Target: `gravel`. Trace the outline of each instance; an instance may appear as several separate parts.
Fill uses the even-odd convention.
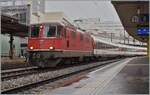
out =
[[[29,75],[25,77],[22,77],[15,79],[4,81],[2,81],[1,86],[2,93],[4,91],[6,91],[10,89],[17,88],[22,86],[27,85],[34,83],[38,83],[37,82],[49,79],[58,77],[63,75],[68,74],[82,70],[90,67],[97,66],[101,64],[107,63],[109,62],[113,62],[111,61],[106,61],[108,62],[104,61],[106,62],[98,62],[86,65],[77,66],[75,67],[71,67],[55,71],[53,71],[42,73],[37,74]]]

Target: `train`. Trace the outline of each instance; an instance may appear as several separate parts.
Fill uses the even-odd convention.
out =
[[[48,22],[50,23],[46,23],[32,24],[30,27],[30,35],[28,39],[28,44],[29,60],[29,64],[43,68],[46,67],[55,67],[59,65],[59,64],[68,63],[75,62],[73,63],[79,62],[92,60],[96,60],[103,57],[110,57],[129,56],[133,56],[146,55],[146,48],[144,47],[126,46],[128,45],[117,44],[102,40],[82,30],[77,28],[72,25],[70,25],[58,22]]]

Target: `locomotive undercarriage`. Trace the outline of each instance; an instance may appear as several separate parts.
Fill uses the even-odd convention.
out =
[[[44,68],[45,67],[55,67],[61,60],[62,59],[55,56],[55,55],[60,53],[56,52],[58,53],[54,52],[43,52],[37,51],[39,52],[35,51],[33,51],[28,53],[30,54],[29,57],[29,64]]]
[[[58,51],[47,51],[49,52],[45,51],[30,51],[29,54],[30,54],[29,57],[29,64],[44,68],[45,67],[54,67],[59,64],[63,64],[66,63],[64,64],[77,63],[83,61],[83,57],[84,58],[87,56],[91,56],[92,54],[88,52],[72,52],[66,51],[68,52],[64,51],[63,52],[61,51],[62,52]],[[86,59],[88,59],[87,57]]]

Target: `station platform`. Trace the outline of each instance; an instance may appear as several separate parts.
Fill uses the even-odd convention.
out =
[[[83,79],[78,82],[72,84],[66,87],[61,87],[57,89],[55,89],[47,93],[52,93],[49,95],[106,95],[129,94],[145,94],[149,95],[149,61],[148,57],[133,57],[135,58],[130,58],[124,59],[118,62],[115,62],[104,67],[96,70],[96,71],[91,72],[87,75],[85,76],[89,77],[87,79]]]
[[[7,57],[3,58],[2,56],[1,61],[1,70],[10,69],[18,68],[23,67],[28,67],[29,65],[26,61],[25,63],[25,58],[17,58],[19,57],[12,59],[11,59]]]

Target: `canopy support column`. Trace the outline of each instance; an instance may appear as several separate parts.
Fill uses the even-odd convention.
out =
[[[10,39],[9,44],[10,42],[10,48],[9,55],[10,59],[13,59],[14,52],[13,51],[13,39],[14,41],[13,36],[14,35],[10,34]]]

